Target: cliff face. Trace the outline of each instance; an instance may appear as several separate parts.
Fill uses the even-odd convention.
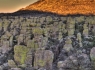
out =
[[[49,12],[55,13],[63,15],[72,14],[82,14],[86,15],[93,14],[95,15],[95,1],[93,0],[39,0],[39,1],[35,3],[30,5],[25,8],[19,9],[22,10],[36,10],[40,11]]]

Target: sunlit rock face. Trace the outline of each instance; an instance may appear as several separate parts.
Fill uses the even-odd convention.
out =
[[[40,0],[35,3],[30,5],[25,8],[20,9],[23,10],[36,10],[40,11],[49,12],[55,13],[63,15],[74,14],[82,14],[86,15],[93,14],[95,15],[95,0]]]

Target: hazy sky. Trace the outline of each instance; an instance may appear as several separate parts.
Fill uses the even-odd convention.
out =
[[[23,8],[37,1],[38,0],[0,0],[0,13],[3,12],[7,12],[5,13],[9,12],[13,12],[19,10],[21,8]]]

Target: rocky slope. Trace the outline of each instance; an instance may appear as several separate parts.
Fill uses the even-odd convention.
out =
[[[0,22],[0,70],[95,70],[95,30],[95,26],[94,22],[95,20],[95,16],[54,16],[48,14],[48,15],[44,13],[44,14],[36,16],[29,15],[25,16],[5,16],[1,17]]]
[[[95,15],[95,1],[93,0],[39,0],[39,1],[35,3],[30,5],[25,8],[19,9],[22,10],[36,10],[40,11],[49,12],[55,13],[63,15],[72,14],[82,14],[86,15],[93,14]]]

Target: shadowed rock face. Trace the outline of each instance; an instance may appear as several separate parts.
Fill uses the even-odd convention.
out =
[[[40,11],[49,12],[55,13],[63,15],[74,14],[82,14],[87,15],[91,14],[95,15],[95,0],[39,0],[39,1],[24,8],[20,9],[21,10],[36,10]]]

